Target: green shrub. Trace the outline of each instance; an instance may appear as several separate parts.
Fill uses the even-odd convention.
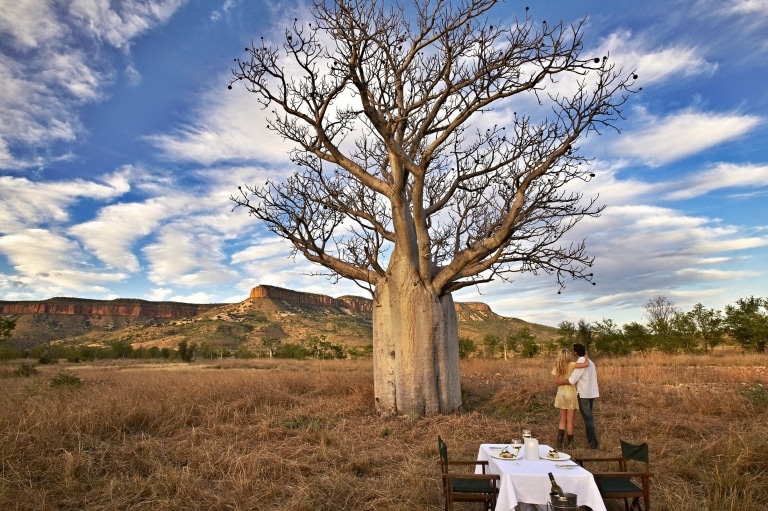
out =
[[[82,380],[76,375],[69,373],[62,372],[50,379],[51,386],[56,387],[77,387],[82,384]]]
[[[16,369],[15,374],[20,377],[29,377],[37,373],[37,370],[33,364],[24,362]]]
[[[760,383],[754,383],[739,389],[739,394],[750,403],[753,407],[764,408],[768,405],[768,388]]]
[[[57,363],[57,359],[52,358],[49,354],[46,353],[41,355],[38,359],[39,364],[44,365]]]
[[[309,350],[300,344],[290,343],[286,343],[275,349],[274,356],[277,358],[283,358],[303,360],[308,358],[311,354]]]
[[[477,349],[476,343],[470,338],[463,337],[458,339],[459,354],[460,358],[464,359],[468,358],[471,354],[475,353]]]

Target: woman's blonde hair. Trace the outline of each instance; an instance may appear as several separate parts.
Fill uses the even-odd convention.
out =
[[[566,349],[562,349],[558,354],[556,362],[555,370],[558,376],[562,377],[566,376],[568,372],[569,364],[571,361],[571,356],[570,351]]]

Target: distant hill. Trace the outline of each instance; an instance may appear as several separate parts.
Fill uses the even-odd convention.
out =
[[[96,300],[73,298],[55,298],[38,302],[20,302],[0,301],[0,314],[16,319],[16,327],[10,340],[18,349],[26,349],[39,343],[53,342],[77,345],[81,344],[106,345],[116,341],[129,342],[135,347],[176,347],[182,340],[233,349],[243,346],[253,349],[261,348],[265,339],[276,339],[297,342],[316,336],[325,338],[331,342],[350,346],[371,344],[372,338],[372,303],[370,299],[354,296],[331,297],[270,286],[254,287],[246,300],[233,304],[194,304],[174,302],[154,302],[134,299]],[[530,328],[541,342],[553,338],[557,329],[497,315],[484,303],[456,303],[460,336],[479,341],[488,333],[503,337],[526,327]]]

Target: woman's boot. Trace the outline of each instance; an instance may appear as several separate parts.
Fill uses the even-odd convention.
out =
[[[564,445],[565,430],[559,429],[558,432],[556,445],[556,449],[561,450],[563,449]]]
[[[567,435],[567,438],[566,447],[569,448],[569,449],[573,447],[573,445],[574,435]]]

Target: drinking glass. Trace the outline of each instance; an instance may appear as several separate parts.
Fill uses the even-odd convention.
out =
[[[517,456],[522,446],[522,441],[518,438],[513,438],[510,443],[510,445],[512,449],[514,454]]]
[[[530,429],[523,429],[522,433],[523,441],[524,441],[532,437],[532,434]]]

